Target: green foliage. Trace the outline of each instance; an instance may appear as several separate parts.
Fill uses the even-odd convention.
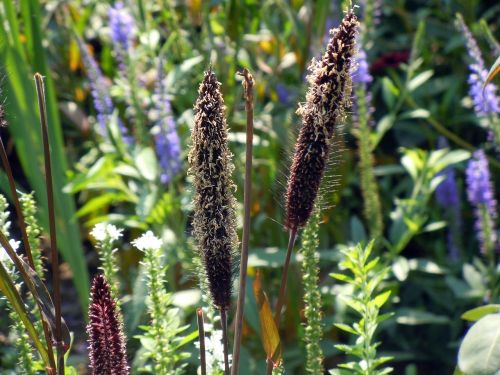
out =
[[[320,217],[320,211],[316,209],[302,233],[302,238],[301,251],[303,258],[301,265],[304,291],[304,313],[306,320],[304,339],[306,346],[306,354],[307,358],[306,367],[307,372],[311,374],[319,375],[323,374],[323,353],[320,344],[322,337],[322,330],[321,294],[318,289],[319,277],[319,256],[316,251],[319,245],[319,240],[318,236]]]
[[[372,152],[372,133],[369,124],[370,120],[366,89],[360,85],[355,87],[354,91],[356,96],[357,116],[357,127],[353,132],[356,137],[358,142],[360,181],[364,203],[364,212],[370,231],[370,237],[377,239],[383,234],[383,222],[378,187],[373,168],[374,160]]]
[[[47,101],[48,119],[50,126],[50,141],[52,153],[52,171],[55,195],[56,216],[60,218],[57,223],[59,238],[59,250],[71,266],[82,309],[86,311],[88,303],[89,286],[88,275],[82,250],[78,227],[74,219],[75,205],[71,196],[59,193],[66,183],[65,173],[68,168],[63,144],[61,127],[57,104],[55,88],[47,62],[46,51],[42,44],[42,39],[40,5],[39,0],[28,0],[21,3],[21,16],[18,20],[14,3],[8,0],[3,0],[0,10],[0,24],[9,26],[0,28],[0,65],[8,68],[3,89],[10,95],[6,112],[9,125],[8,129],[16,146],[16,151],[24,172],[37,196],[37,200],[41,206],[41,223],[44,228],[48,229],[48,215],[44,173],[42,169],[41,157],[43,153],[36,102],[35,91],[32,78],[34,72],[40,72],[45,77]],[[22,42],[20,28],[28,47]]]
[[[357,362],[349,362],[338,366],[356,374],[371,375],[378,375],[390,373],[392,369],[387,367],[382,369],[377,368],[394,358],[390,357],[377,357],[377,347],[381,344],[374,341],[375,332],[380,322],[388,318],[391,314],[379,314],[380,309],[388,301],[392,291],[378,292],[381,283],[389,272],[389,268],[381,266],[378,258],[370,259],[373,247],[373,240],[365,247],[358,245],[342,251],[344,258],[340,265],[344,269],[348,270],[352,275],[338,274],[332,274],[331,276],[352,286],[352,295],[342,295],[343,301],[359,315],[359,320],[351,325],[340,323],[334,324],[337,328],[356,337],[355,344],[349,345],[336,345],[336,348],[352,356],[359,358]],[[332,374],[339,373],[334,370]]]
[[[497,375],[500,368],[500,313],[487,315],[478,320],[468,331],[461,344],[458,356],[458,365],[461,371],[468,375]]]
[[[166,375],[181,374],[185,365],[179,365],[178,363],[181,359],[185,358],[189,355],[180,351],[181,346],[187,342],[179,334],[186,330],[188,326],[182,326],[178,308],[171,307],[171,294],[166,292],[164,275],[166,270],[164,263],[162,251],[160,246],[147,246],[143,249],[144,253],[144,258],[142,263],[145,270],[145,280],[148,286],[148,296],[146,300],[147,311],[151,320],[149,325],[142,327],[145,332],[144,335],[138,336],[144,349],[144,353],[141,353],[142,360],[138,361],[143,363],[150,359],[153,365],[143,365],[142,370],[159,375]]]
[[[389,240],[391,244],[388,246],[394,256],[404,250],[412,238],[419,233],[435,231],[445,226],[445,223],[433,222],[428,224],[428,214],[427,205],[438,185],[442,182],[444,177],[438,174],[448,166],[464,161],[470,157],[470,153],[463,150],[456,150],[452,151],[444,149],[429,152],[417,149],[403,149],[403,156],[401,159],[401,163],[411,177],[412,184],[408,198],[395,198],[395,207],[391,214],[392,222],[389,233]]]

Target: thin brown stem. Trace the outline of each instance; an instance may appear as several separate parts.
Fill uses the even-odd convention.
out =
[[[203,311],[200,307],[197,310],[197,319],[199,336],[200,352],[201,375],[206,375],[206,358],[205,337],[204,324]]]
[[[228,375],[230,374],[229,365],[228,348],[227,329],[227,311],[224,307],[220,309],[220,314],[223,339],[224,364],[224,375]]]
[[[245,106],[247,118],[246,137],[246,155],[245,170],[244,193],[244,214],[243,225],[242,244],[240,265],[239,288],[235,324],[235,332],[233,345],[232,366],[232,375],[237,375],[240,352],[245,299],[249,243],[250,227],[251,194],[252,186],[252,157],[253,135],[253,89],[254,81],[252,76],[248,70],[244,69],[240,74],[244,77],[243,86],[244,86]]]
[[[2,140],[0,137],[0,157],[7,176],[12,197],[15,209],[19,227],[21,232],[23,244],[28,261],[32,269],[35,269],[31,249],[28,238],[26,228],[24,217],[19,200],[12,171],[5,148]]]
[[[293,229],[289,231],[289,239],[285,261],[282,274],[280,289],[275,309],[274,322],[278,330],[280,324],[281,316],[281,312],[284,302],[286,292],[287,278],[291,256],[297,236],[297,229]],[[268,375],[272,374],[273,367],[273,363],[271,359],[268,359],[266,373]]]
[[[65,371],[64,364],[64,351],[65,343],[62,342],[61,296],[60,291],[60,277],[55,220],[51,163],[48,126],[43,77],[40,73],[35,73],[35,78],[40,114],[40,119],[44,152],[45,172],[47,191],[51,252],[51,256],[53,292],[53,296],[55,311],[55,320],[56,328],[55,337],[58,361],[57,370],[58,375],[64,375]]]

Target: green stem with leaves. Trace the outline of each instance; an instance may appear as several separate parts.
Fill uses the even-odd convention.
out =
[[[319,279],[319,256],[316,250],[319,245],[319,240],[318,236],[320,220],[320,212],[317,208],[302,233],[302,246],[301,251],[303,258],[301,263],[304,292],[304,301],[305,307],[304,311],[306,323],[304,339],[306,346],[306,371],[311,374],[316,375],[321,375],[324,373],[323,366],[323,353],[320,344],[322,337],[322,328],[321,321],[322,317],[321,306],[321,296],[318,285]]]
[[[361,187],[364,203],[364,214],[369,226],[371,237],[376,239],[381,237],[383,230],[383,224],[381,207],[377,182],[375,178],[374,169],[374,160],[372,152],[371,131],[369,125],[369,117],[367,105],[366,90],[363,85],[357,85],[355,89],[358,118],[357,128],[355,133],[358,143],[359,159],[360,179]]]

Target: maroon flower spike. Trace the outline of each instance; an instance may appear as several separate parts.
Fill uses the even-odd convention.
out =
[[[123,334],[120,314],[117,310],[115,302],[111,295],[110,287],[104,276],[98,275],[94,279],[91,291],[91,301],[89,309],[89,323],[87,327],[87,332],[89,336],[89,346],[90,366],[94,375],[128,375],[130,372],[127,362],[125,339]]]

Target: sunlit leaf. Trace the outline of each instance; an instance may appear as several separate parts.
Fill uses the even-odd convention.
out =
[[[480,319],[484,316],[489,314],[498,313],[500,312],[500,305],[498,304],[491,304],[482,306],[466,311],[461,317],[462,319],[470,321],[476,321]]]
[[[461,371],[467,374],[494,375],[498,375],[500,371],[500,314],[491,314],[485,316],[475,323],[469,330],[464,338],[459,350],[458,359],[458,365]]]
[[[260,273],[257,272],[253,285],[253,290],[258,308],[261,328],[261,337],[265,352],[268,359],[272,359],[273,363],[279,363],[281,359],[280,339],[278,330],[276,326],[272,312],[267,297],[263,291],[260,278]]]

